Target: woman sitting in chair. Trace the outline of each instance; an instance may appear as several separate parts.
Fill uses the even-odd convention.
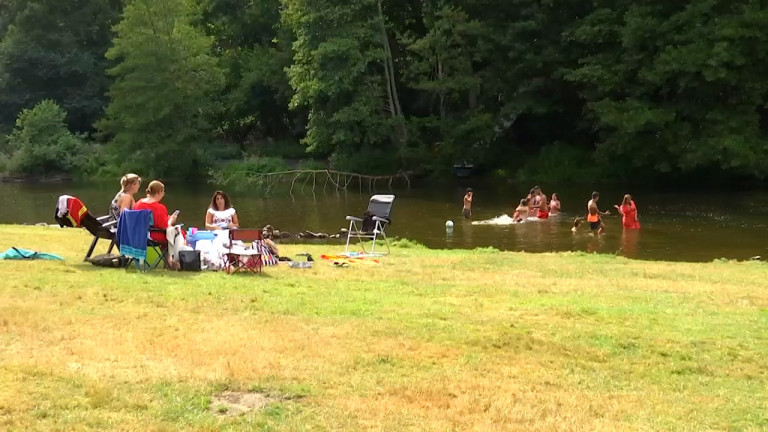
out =
[[[167,245],[167,249],[170,257],[171,266],[175,268],[178,266],[178,251],[181,250],[184,244],[184,233],[176,223],[178,211],[170,215],[165,205],[160,202],[165,195],[165,187],[160,181],[154,180],[148,184],[146,191],[148,196],[137,201],[134,206],[134,210],[149,210],[152,212],[153,220],[152,228],[159,229],[164,231],[150,231],[150,238],[163,245]]]
[[[134,196],[138,191],[141,184],[141,179],[137,174],[130,173],[123,176],[120,181],[121,189],[115,196],[110,204],[109,211],[109,215],[112,220],[117,221],[123,210],[128,209],[132,209],[135,203]]]
[[[206,213],[205,224],[206,228],[210,230],[231,229],[239,228],[239,223],[236,211],[232,206],[228,196],[222,191],[215,191],[212,197],[211,203]]]

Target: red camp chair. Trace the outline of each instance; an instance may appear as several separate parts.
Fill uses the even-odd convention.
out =
[[[242,271],[257,273],[261,273],[263,265],[261,248],[257,246],[256,248],[250,248],[243,246],[235,245],[234,241],[240,241],[244,243],[253,242],[261,244],[262,236],[262,231],[258,229],[231,229],[229,232],[229,243],[228,250],[226,254],[226,265],[225,270],[228,274],[232,274]]]

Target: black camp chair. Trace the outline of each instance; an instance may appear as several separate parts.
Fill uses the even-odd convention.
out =
[[[117,225],[117,221],[113,220],[108,216],[96,217],[92,215],[78,198],[69,196],[60,196],[59,201],[64,200],[67,209],[72,208],[79,208],[80,210],[77,215],[70,215],[68,211],[60,211],[58,204],[54,213],[54,218],[61,227],[72,227],[85,228],[93,237],[91,244],[84,258],[84,261],[89,261],[99,239],[109,240],[110,243],[107,254],[111,253],[116,245],[115,241]]]
[[[376,239],[382,239],[389,255],[390,251],[385,230],[391,222],[391,215],[392,207],[395,195],[374,195],[370,198],[368,207],[362,218],[347,215],[346,220],[350,221],[345,249],[345,253],[349,253],[350,238],[358,238],[364,253],[375,254]],[[365,249],[365,239],[369,239],[372,241],[370,252]]]

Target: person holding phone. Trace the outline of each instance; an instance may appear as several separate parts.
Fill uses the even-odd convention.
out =
[[[215,191],[212,197],[210,206],[207,210],[205,220],[206,229],[212,230],[231,229],[235,229],[239,228],[239,223],[236,211],[232,206],[227,194],[222,191]]]
[[[180,226],[176,225],[179,212],[177,209],[171,216],[168,213],[167,207],[161,202],[165,195],[165,187],[163,183],[154,179],[149,184],[146,190],[147,196],[137,201],[134,206],[134,210],[141,210],[146,209],[151,211],[153,216],[153,228],[166,231],[165,232],[157,231],[150,232],[150,238],[161,244],[166,244],[172,267],[177,268],[178,264],[178,251],[181,250],[184,244],[184,233]]]

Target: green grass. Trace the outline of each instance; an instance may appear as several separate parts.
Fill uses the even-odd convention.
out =
[[[90,239],[84,231],[39,227],[0,226],[4,247],[16,246],[61,254],[67,262],[0,262],[3,281],[0,293],[0,430],[434,430],[768,430],[768,266],[759,262],[717,262],[701,264],[632,261],[608,255],[503,253],[490,249],[471,251],[437,251],[404,242],[378,265],[353,264],[350,268],[335,268],[320,259],[311,270],[268,267],[262,276],[129,271],[97,268],[80,261]],[[234,417],[218,416],[211,397],[225,390],[261,391],[280,400],[261,411]],[[315,255],[339,252],[340,246],[282,245],[286,256],[306,250]]]

